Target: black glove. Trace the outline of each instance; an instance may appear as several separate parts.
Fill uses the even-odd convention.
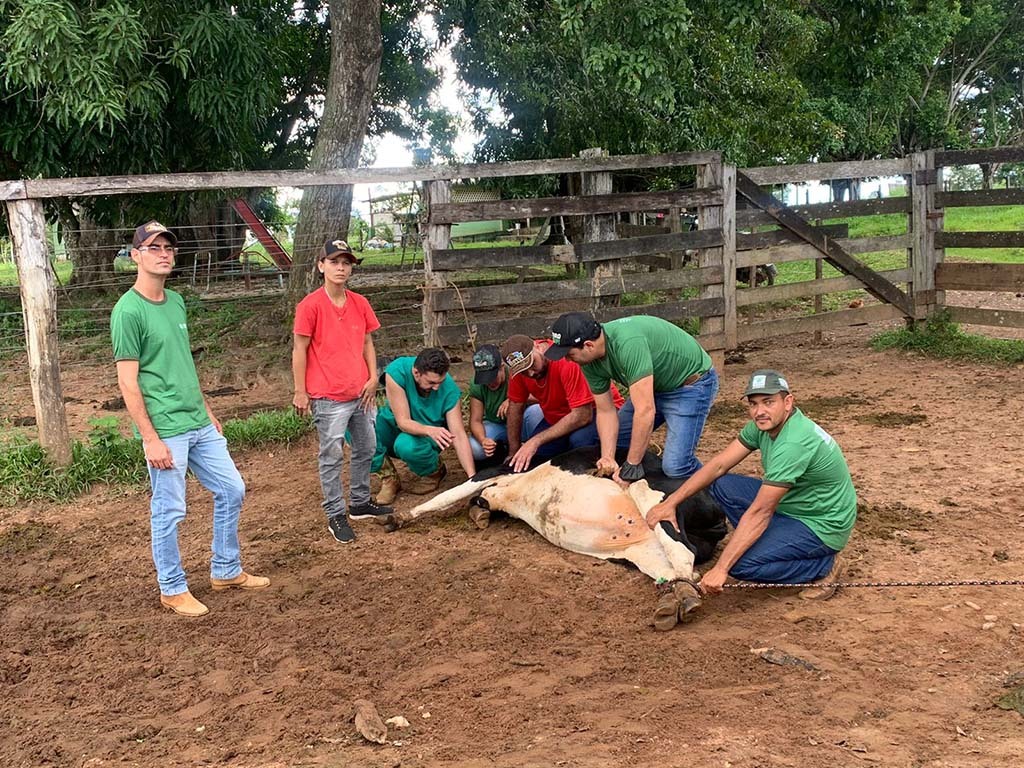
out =
[[[619,478],[624,481],[629,482],[639,481],[645,477],[645,472],[642,464],[634,464],[627,462],[623,462],[619,468]]]

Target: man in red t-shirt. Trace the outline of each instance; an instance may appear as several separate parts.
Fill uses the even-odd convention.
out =
[[[502,357],[509,369],[507,427],[510,457],[507,461],[516,472],[526,470],[534,458],[544,459],[574,448],[600,445],[594,417],[594,397],[579,365],[567,359],[549,361],[544,354],[551,341],[535,340],[523,335],[513,335],[501,347]],[[540,405],[541,420],[523,423],[523,414],[531,395]],[[625,402],[612,384],[611,391],[617,409]],[[619,435],[619,442],[628,445],[630,428],[627,423],[625,437]],[[527,436],[525,442],[520,442],[520,435]]]
[[[337,541],[347,544],[356,538],[348,519],[374,518],[392,513],[392,508],[376,505],[370,498],[370,467],[376,448],[374,405],[378,379],[375,350],[371,334],[381,326],[367,299],[346,287],[355,265],[360,263],[346,241],[328,240],[318,257],[318,268],[324,279],[324,286],[306,296],[296,307],[292,364],[295,391],[293,403],[299,414],[312,413],[319,435],[319,472],[329,530]],[[347,507],[341,477],[346,430],[352,447],[350,463],[351,504]]]

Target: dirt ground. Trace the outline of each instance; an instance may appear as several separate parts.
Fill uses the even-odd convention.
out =
[[[480,532],[461,513],[434,518],[389,535],[371,523],[356,523],[359,540],[346,548],[329,538],[320,509],[313,436],[291,447],[237,454],[249,491],[242,522],[245,565],[274,580],[270,591],[254,594],[212,593],[205,575],[210,536],[210,499],[200,488],[190,488],[191,513],[180,534],[193,592],[212,608],[208,617],[190,622],[161,609],[149,554],[146,491],[101,488],[72,504],[0,509],[0,766],[162,765],[415,767],[420,766],[801,766],[1020,766],[1024,760],[1024,718],[994,702],[1024,684],[1024,587],[848,588],[827,603],[807,604],[788,591],[733,590],[707,603],[696,622],[659,634],[650,626],[656,588],[636,570],[560,551],[518,522],[502,519]],[[757,367],[780,366],[790,377],[799,404],[837,438],[850,463],[863,509],[847,554],[854,580],[1021,579],[1024,575],[1024,424],[1019,413],[1023,370],[954,364],[867,350],[868,329],[855,329],[813,344],[807,336],[746,349],[724,370],[723,387],[701,448],[705,457],[731,441],[745,416],[738,400],[745,375]],[[227,364],[211,386],[234,385],[244,390],[213,401],[223,417],[289,401],[287,386],[270,374],[226,380]],[[100,366],[67,372],[72,426],[80,432],[116,390],[110,369]],[[372,700],[383,717],[405,716],[410,727],[389,729],[387,745],[367,744],[350,721],[354,699]],[[8,371],[0,395],[4,419],[32,413],[22,372]]]

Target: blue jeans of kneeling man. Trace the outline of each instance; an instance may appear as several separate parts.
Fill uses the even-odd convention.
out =
[[[167,597],[187,592],[188,587],[178,548],[177,529],[186,516],[186,471],[191,470],[197,479],[214,496],[211,577],[217,579],[233,579],[242,572],[238,534],[238,524],[241,506],[245,496],[245,485],[227,449],[226,440],[212,424],[202,428],[162,439],[172,454],[174,465],[171,469],[157,469],[150,466],[149,473],[152,491],[151,506],[152,553],[161,593]]]
[[[670,391],[654,393],[655,409],[654,430],[667,423],[667,431],[661,467],[667,476],[675,478],[685,478],[695,473],[702,465],[695,455],[696,449],[704,427],[706,419],[719,388],[719,381],[715,369],[711,368],[708,372],[695,382]],[[634,412],[633,402],[630,398],[619,411],[620,425],[632,424]]]
[[[739,580],[762,583],[782,583],[795,584],[811,582],[826,576],[833,565],[837,552],[826,545],[801,521],[775,512],[764,532],[733,566],[728,575]],[[753,501],[763,482],[757,478],[729,473],[715,481],[708,490],[722,508],[734,529]]]

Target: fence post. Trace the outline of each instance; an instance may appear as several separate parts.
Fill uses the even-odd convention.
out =
[[[936,245],[936,233],[944,231],[944,210],[939,201],[939,197],[937,193],[942,191],[942,167],[935,164],[935,150],[927,150],[927,166],[935,175],[935,183],[928,187],[927,196],[927,226],[929,234],[928,251],[928,258],[930,265],[928,270],[929,288],[931,292],[928,307],[929,315],[942,310],[945,305],[945,292],[935,289],[935,278],[938,265],[944,261],[945,249]]]
[[[737,337],[736,262],[736,179],[737,170],[735,164],[723,164],[722,169],[722,184],[723,204],[722,213],[723,247],[722,251],[724,314],[725,349],[734,349],[738,343]]]
[[[46,225],[43,205],[38,199],[7,201],[8,218],[18,272],[28,354],[30,379],[40,443],[57,465],[66,466],[72,461],[71,444],[64,405],[60,374],[55,283],[46,242]]]
[[[936,210],[936,198],[935,193],[938,182],[938,172],[935,166],[934,151],[914,153],[911,158],[911,195],[912,199],[911,226],[911,277],[910,292],[916,320],[924,319],[936,310],[935,274],[937,258],[935,244],[935,232],[942,229],[942,212]]]
[[[446,313],[434,311],[434,290],[444,288],[445,278],[433,271],[433,251],[450,247],[451,224],[433,224],[432,219],[432,207],[436,204],[448,204],[451,200],[450,181],[446,180],[424,182],[424,206],[426,214],[425,234],[422,239],[424,276],[423,323],[424,346],[440,346],[439,327],[447,322]],[[473,340],[468,340],[471,346]]]
[[[720,158],[717,162],[709,163],[697,166],[697,188],[723,186],[723,166]],[[723,228],[723,205],[705,205],[698,208],[698,226],[700,230],[706,230]],[[733,275],[723,274],[721,283],[701,286],[700,298],[720,298],[725,300],[725,286],[732,282],[733,305],[735,308],[735,239],[733,239]],[[723,266],[725,247],[717,246],[700,250],[698,261],[699,267]],[[722,316],[701,319],[700,330],[701,335],[718,334],[725,335],[726,317]],[[720,346],[706,348],[712,359],[712,363],[720,373],[724,373],[724,342],[719,342]],[[733,192],[733,208],[735,205],[735,192]],[[735,213],[733,213],[733,229],[735,225]],[[733,174],[733,183],[735,186],[735,174]]]
[[[592,309],[596,310],[604,306],[619,305],[621,296],[602,298],[601,287],[608,282],[621,283],[621,260],[608,260],[597,262],[587,262],[586,271],[591,281]],[[616,217],[613,213],[612,214],[584,215],[583,220],[583,242],[602,242],[616,239],[615,227]],[[612,176],[610,172],[582,172],[581,177],[581,195],[611,194],[612,190]],[[580,151],[579,158],[584,159],[605,157],[608,153],[599,147]]]

